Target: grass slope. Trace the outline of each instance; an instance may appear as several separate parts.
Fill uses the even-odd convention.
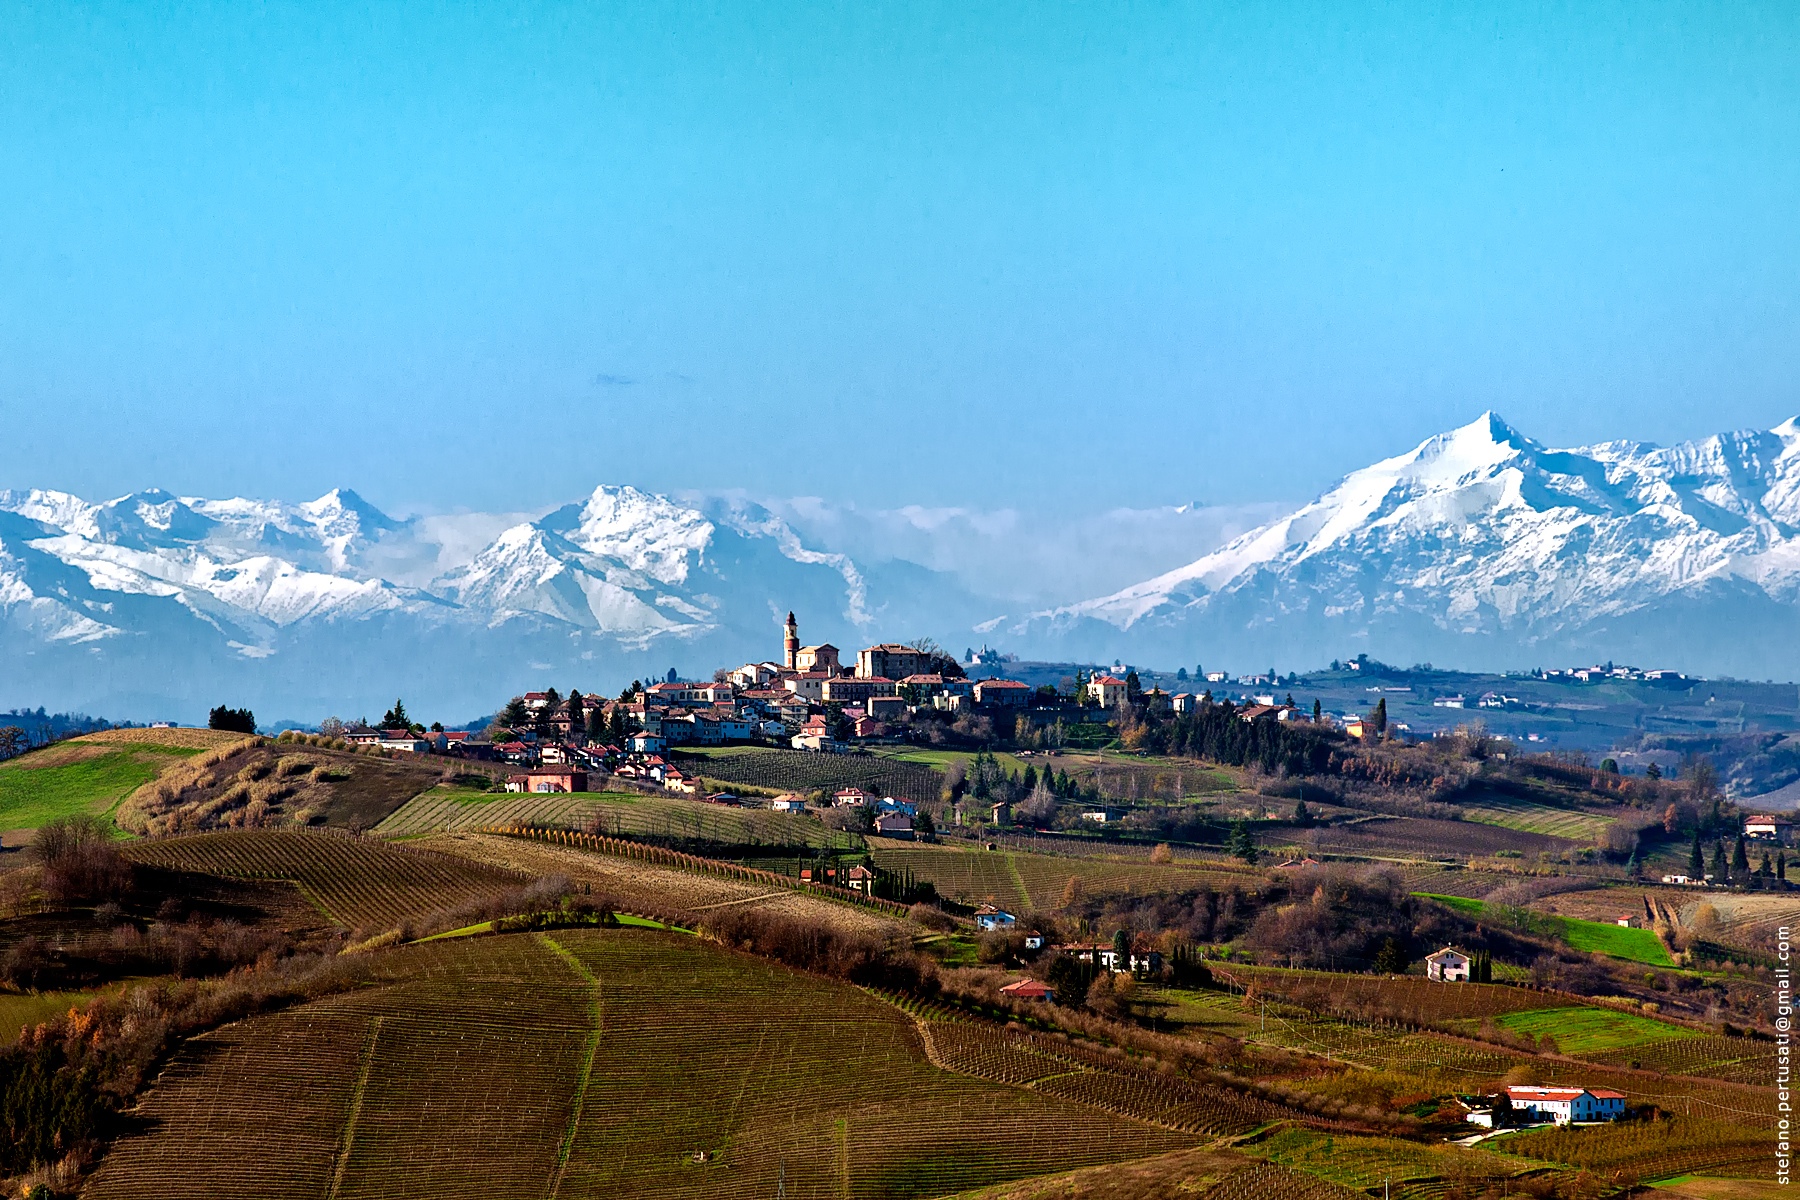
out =
[[[151,740],[136,742],[72,739],[0,764],[0,830],[32,830],[58,818],[80,814],[107,815],[131,792],[162,774],[167,769],[200,752],[202,747],[169,744]],[[147,735],[158,731],[113,731]]]
[[[1512,1032],[1538,1037],[1548,1034],[1554,1038],[1558,1049],[1563,1053],[1579,1055],[1615,1050],[1675,1039],[1701,1036],[1698,1032],[1645,1017],[1586,1006],[1575,1006],[1512,1013],[1499,1018],[1498,1024]]]
[[[1542,925],[1541,932],[1557,937],[1574,949],[1656,966],[1673,967],[1677,965],[1653,930],[1549,914],[1533,913],[1527,918],[1532,925]],[[1484,902],[1470,898],[1421,892],[1414,894],[1445,905],[1471,916],[1482,916],[1488,907]]]
[[[391,984],[244,1021],[201,1038],[182,1052],[144,1103],[146,1122],[110,1152],[86,1192],[97,1200],[158,1194],[359,1198],[764,1196],[923,1196],[1175,1150],[1197,1139],[1022,1089],[949,1074],[930,1065],[910,1017],[858,989],[712,947],[691,937],[647,930],[586,930],[470,939],[412,947],[383,956]]]

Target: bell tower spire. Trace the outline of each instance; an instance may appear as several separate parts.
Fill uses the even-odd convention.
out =
[[[796,669],[797,654],[800,648],[796,619],[794,614],[791,610],[787,615],[784,630],[784,667],[789,670]]]

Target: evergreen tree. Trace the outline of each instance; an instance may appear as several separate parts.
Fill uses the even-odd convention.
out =
[[[1254,838],[1246,822],[1241,819],[1232,823],[1230,839],[1230,853],[1252,866],[1257,862],[1258,852]]]
[[[1767,881],[1773,873],[1773,863],[1769,851],[1764,849],[1758,869],[1757,874]]]
[[[1727,867],[1727,859],[1723,841],[1717,841],[1715,845],[1712,863],[1713,869],[1712,874],[1715,882],[1726,882],[1730,879]]]
[[[1659,766],[1653,762],[1647,766],[1645,773],[1646,778],[1653,782],[1660,780],[1663,774]]]
[[[1388,936],[1373,960],[1373,968],[1376,973],[1396,975],[1404,972],[1408,961],[1404,951],[1394,937]]]
[[[1634,879],[1638,877],[1641,872],[1641,868],[1636,847],[1634,847],[1626,865],[1628,876]]]
[[[601,705],[592,705],[587,709],[586,726],[586,734],[589,741],[596,742],[606,741],[608,732],[606,712]]]
[[[1315,724],[1320,723],[1322,719],[1322,706],[1320,700],[1315,698],[1313,705],[1313,720]]]
[[[1179,682],[1186,682],[1188,679],[1188,673],[1185,667],[1178,668],[1176,677]]]
[[[1294,816],[1296,823],[1303,827],[1310,826],[1312,817],[1303,798],[1296,805]]]
[[[381,727],[385,729],[411,729],[411,719],[405,708],[402,700],[396,699],[395,705],[383,715]]]
[[[1141,693],[1141,686],[1139,678],[1134,669],[1127,672],[1125,681],[1127,699],[1136,699]]]
[[[1785,873],[1786,869],[1785,851],[1778,851],[1776,861],[1776,875],[1779,880],[1785,883],[1786,879]]]
[[[1704,875],[1705,863],[1701,841],[1701,835],[1698,825],[1694,829],[1689,862],[1691,878],[1698,880]]]
[[[498,723],[510,727],[517,727],[525,724],[528,718],[528,712],[522,697],[514,697],[502,709],[498,718]]]
[[[1750,871],[1744,834],[1740,832],[1737,836],[1732,858],[1732,869],[1734,878],[1741,879]]]
[[[1285,706],[1291,709],[1297,707],[1293,696],[1291,692],[1288,692],[1285,698]]]
[[[585,731],[585,720],[584,699],[579,691],[572,689],[568,697],[567,708],[570,725],[571,737],[579,739]]]
[[[1028,764],[1024,771],[1020,787],[1024,794],[1030,794],[1037,787],[1037,775],[1034,765]]]

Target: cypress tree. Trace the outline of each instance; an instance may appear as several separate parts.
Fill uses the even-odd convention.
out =
[[[1741,831],[1736,839],[1732,860],[1732,868],[1734,876],[1740,878],[1749,871],[1749,866],[1745,838]]]
[[[1694,830],[1690,855],[1690,876],[1697,881],[1703,876],[1705,865],[1699,828],[1697,824]]]
[[[1729,880],[1726,855],[1723,840],[1715,843],[1712,863],[1713,869],[1713,877],[1716,882],[1725,882]]]

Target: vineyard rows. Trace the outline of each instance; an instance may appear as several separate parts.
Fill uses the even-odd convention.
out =
[[[1365,1011],[1401,1016],[1418,1023],[1487,1018],[1517,1012],[1568,1006],[1572,1002],[1566,995],[1495,984],[1444,983],[1413,976],[1360,975],[1228,965],[1215,968],[1220,977],[1259,994],[1284,999],[1314,1011],[1329,1010],[1358,1017]]]
[[[1640,1067],[1668,1074],[1704,1077],[1751,1085],[1765,1085],[1775,1078],[1776,1048],[1772,1043],[1745,1037],[1708,1036],[1676,1038],[1642,1044],[1624,1049],[1581,1055],[1587,1060],[1617,1066]]]
[[[691,768],[705,778],[778,791],[808,793],[819,790],[833,791],[852,786],[918,803],[936,803],[940,798],[944,777],[937,771],[922,764],[864,755],[829,755],[777,749],[754,749],[680,760],[684,770]]]
[[[1241,1134],[1269,1120],[1300,1119],[1303,1114],[1267,1100],[1160,1073],[1103,1050],[1049,1035],[987,1022],[968,1022],[953,1024],[926,1023],[920,1034],[929,1039],[934,1059],[951,1071],[1027,1088],[1183,1132],[1217,1137]]]
[[[932,882],[942,895],[968,903],[988,902],[1030,910],[1051,910],[1061,907],[1071,880],[1078,880],[1078,890],[1085,896],[1162,894],[1205,887],[1228,888],[1243,882],[1241,875],[1179,863],[1160,864],[1147,861],[1114,861],[1091,856],[1068,856],[934,846],[877,839],[871,842],[877,863],[887,870],[910,870],[919,879]]]
[[[496,826],[473,831],[535,840],[636,861],[782,889],[871,908],[895,916],[905,916],[909,910],[907,905],[875,898],[847,888],[801,881],[797,877],[744,866],[736,863],[692,855],[658,846],[560,829],[537,829],[525,826]]]
[[[624,793],[576,794],[517,794],[476,798],[464,793],[427,793],[409,801],[376,826],[375,833],[394,837],[512,825],[580,830],[598,826],[614,836],[685,841],[707,841],[731,845],[762,845],[781,849],[851,848],[855,839],[807,817],[709,804],[686,799]]]
[[[425,944],[388,952],[376,960],[388,984],[231,1025],[183,1051],[146,1100],[143,1130],[120,1140],[89,1187],[100,1200],[148,1195],[264,1196],[383,1200],[529,1195],[551,1197],[753,1196],[828,1197],[926,1196],[1179,1149],[1194,1139],[1046,1096],[938,1071],[925,1061],[913,1020],[887,1003],[851,987],[669,933],[585,930]]]
[[[258,831],[217,832],[132,843],[125,851],[133,860],[170,869],[242,879],[292,880],[333,920],[348,927],[379,928],[477,897],[496,894],[521,884],[521,876],[463,859],[393,846],[373,839],[320,831]]]
[[[1724,1171],[1753,1178],[1772,1178],[1774,1165],[1768,1133],[1738,1123],[1677,1118],[1650,1122],[1637,1121],[1608,1126],[1532,1130],[1504,1138],[1503,1146],[1508,1152],[1628,1179],[1653,1179],[1701,1171]]]
[[[1232,1173],[1200,1195],[1199,1200],[1368,1200],[1367,1193],[1352,1190],[1305,1173],[1269,1163],[1259,1163]]]

